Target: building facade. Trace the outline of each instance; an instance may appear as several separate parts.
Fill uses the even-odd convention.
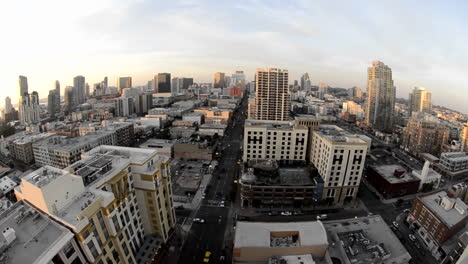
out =
[[[169,73],[158,73],[157,78],[155,81],[156,93],[171,93],[171,74]]]
[[[409,94],[409,115],[411,116],[413,112],[430,112],[432,111],[432,107],[431,92],[427,91],[424,87],[414,87],[413,92]]]
[[[122,94],[122,90],[125,88],[132,88],[132,77],[120,77],[119,76],[117,85],[118,93],[121,94]]]
[[[326,200],[330,203],[341,203],[350,201],[356,198],[362,175],[366,158],[369,142],[362,139],[359,135],[349,134],[339,127],[332,125],[320,125],[318,131],[313,131],[312,144],[310,162],[316,167],[324,182],[323,193],[322,199]]]
[[[395,100],[396,89],[395,88],[392,77],[392,69],[380,61],[374,61],[371,67],[368,68],[368,74],[367,93],[365,122],[368,127],[385,132],[390,132],[393,127]]]
[[[213,87],[216,88],[224,88],[225,86],[225,80],[224,82],[225,77],[225,73],[220,72],[216,72],[214,76],[214,83]]]

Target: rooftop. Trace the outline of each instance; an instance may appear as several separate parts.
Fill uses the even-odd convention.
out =
[[[405,168],[402,166],[398,164],[390,164],[388,165],[378,165],[370,166],[390,183],[393,184],[416,181],[420,179],[417,178]]]
[[[313,260],[312,255],[308,254],[309,255],[295,255],[279,256],[275,256],[270,258],[268,264],[313,264],[317,263]]]
[[[0,178],[0,196],[3,194],[7,193],[14,189],[17,185],[17,183],[15,182],[7,176],[3,176],[5,177]]]
[[[101,130],[100,131],[92,132],[85,134],[87,135],[72,138],[68,138],[64,136],[60,136],[56,135],[51,137],[46,140],[44,140],[34,143],[34,145],[53,149],[58,150],[69,151],[80,147],[93,141],[97,140],[97,138],[109,135],[113,132]]]
[[[73,234],[67,229],[54,222],[23,202],[21,201],[16,203],[4,212],[0,214],[0,230],[4,234],[0,236],[0,262],[6,264],[10,263],[14,264],[19,263],[49,263],[54,256],[58,253],[61,248],[73,238]]]
[[[367,138],[362,135],[354,134],[349,133],[343,129],[337,126],[333,125],[320,125],[318,131],[314,131],[314,133],[316,133],[322,137],[334,143],[343,143],[364,144],[368,144],[368,137],[365,141],[363,138]]]
[[[66,171],[47,165],[46,165],[23,177],[23,179],[36,186],[39,188],[41,188],[47,185],[54,180],[60,176],[67,174]]]
[[[446,191],[440,191],[427,195],[419,197],[419,200],[429,209],[442,221],[449,227],[451,227],[464,220],[468,215],[468,207],[463,201],[458,198],[454,199],[448,197]]]
[[[371,263],[393,264],[394,263],[408,263],[411,257],[399,240],[379,215],[354,219],[349,219],[332,221],[328,221],[324,223],[325,228],[327,232],[330,246],[328,250],[331,257],[339,258],[342,263],[364,264]]]
[[[295,127],[292,121],[272,121],[252,120],[245,120],[245,127],[260,127],[265,128],[269,130],[293,130],[296,128],[307,129],[307,127],[298,125],[296,126]]]
[[[464,152],[446,152],[441,154],[441,159],[445,158],[457,161],[468,160],[468,154],[467,154]]]
[[[25,132],[21,132],[16,134],[15,134],[7,138],[8,141],[12,141],[16,144],[26,144],[35,142],[52,136],[56,134],[49,133],[45,133]]]
[[[322,178],[320,177],[313,177],[319,174],[314,175],[308,166],[297,167],[299,166],[291,167],[279,167],[278,163],[274,160],[249,160],[248,165],[248,170],[242,174],[241,181],[248,184],[267,185],[292,186],[303,186],[316,185],[314,178]]]
[[[234,244],[234,248],[251,247],[265,247],[269,248],[272,247],[272,237],[284,237],[290,235],[296,236],[296,244],[291,244],[288,246],[305,246],[328,245],[325,229],[323,225],[320,221],[298,222],[277,222],[273,223],[259,222],[241,222],[237,222]]]

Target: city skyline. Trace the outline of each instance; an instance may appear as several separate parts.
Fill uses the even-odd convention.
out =
[[[379,60],[393,68],[397,97],[405,99],[414,86],[422,86],[433,92],[433,104],[442,105],[468,114],[467,97],[462,95],[466,85],[464,74],[468,69],[467,61],[468,53],[461,48],[468,44],[460,5],[430,2],[422,6],[412,6],[402,2],[384,4],[363,2],[349,3],[338,10],[334,3],[293,2],[283,7],[280,2],[240,2],[229,9],[219,8],[227,3],[210,1],[195,2],[189,1],[180,1],[169,4],[143,1],[133,2],[117,2],[108,0],[98,3],[83,1],[78,4],[66,5],[57,1],[47,1],[40,4],[31,2],[31,11],[23,10],[24,21],[19,21],[15,16],[22,8],[22,4],[12,2],[5,6],[6,14],[0,21],[11,26],[2,30],[2,35],[17,41],[2,43],[4,60],[1,67],[4,82],[0,84],[1,91],[16,91],[18,74],[28,76],[30,91],[38,91],[41,98],[45,98],[57,79],[64,85],[71,85],[73,76],[83,75],[91,86],[109,75],[110,85],[115,85],[118,76],[132,76],[136,85],[144,84],[159,72],[170,72],[173,77],[193,77],[196,82],[213,82],[213,74],[219,71],[229,73],[239,69],[246,72],[248,81],[253,80],[255,68],[272,67],[288,69],[291,83],[305,72],[309,73],[312,84],[317,85],[321,80],[333,87],[366,87],[366,68],[373,60]],[[2,105],[6,96],[10,96],[15,104],[19,99],[15,92],[0,95],[0,101]],[[61,40],[73,37],[74,42],[56,41],[59,35]],[[157,7],[159,13],[156,19],[152,14]],[[30,46],[32,39],[42,40]],[[399,14],[395,17],[388,17],[389,13]],[[278,47],[283,48],[281,53],[276,52]],[[157,30],[157,35],[148,34]],[[269,21],[265,25],[258,21]],[[414,13],[415,7],[420,12]]]

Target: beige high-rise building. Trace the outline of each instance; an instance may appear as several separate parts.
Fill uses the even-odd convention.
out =
[[[117,87],[119,94],[122,94],[122,90],[125,88],[131,88],[132,86],[132,77],[119,77],[117,85]]]
[[[411,116],[413,112],[430,112],[432,109],[431,92],[427,91],[425,88],[421,87],[414,87],[413,92],[409,94],[409,115]]]
[[[265,69],[257,69],[256,74],[256,90],[253,109],[249,108],[253,112],[251,115],[254,119],[261,120],[273,120],[284,121],[290,119],[289,113],[290,111],[290,95],[288,87],[288,71],[275,68],[267,68]]]
[[[391,132],[393,127],[395,102],[395,95],[396,91],[392,77],[392,69],[380,61],[374,61],[371,67],[368,67],[368,81],[366,105],[365,122],[371,128],[384,132]]]
[[[214,88],[224,88],[225,86],[225,80],[224,82],[225,77],[225,73],[220,72],[216,72],[214,76]]]
[[[171,231],[175,226],[175,213],[173,205],[171,182],[168,168],[169,158],[158,155],[156,150],[134,148],[107,146],[101,146],[83,154],[83,159],[64,169],[45,166],[22,178],[21,185],[14,191],[19,200],[25,200],[46,214],[53,220],[71,230],[77,243],[88,263],[146,263],[147,259],[142,259],[141,250],[146,250],[146,244],[153,255],[161,244],[167,241]],[[148,244],[143,241],[154,240],[153,244]]]
[[[462,127],[461,131],[460,132],[460,140],[461,144],[460,147],[462,152],[468,152],[468,123],[465,123]]]

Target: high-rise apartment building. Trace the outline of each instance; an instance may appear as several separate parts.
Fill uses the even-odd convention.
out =
[[[11,102],[11,99],[8,95],[5,99],[5,113],[9,113],[13,111],[11,110],[14,110],[13,106]]]
[[[234,71],[236,72],[232,74],[231,78],[231,82],[230,86],[241,87],[239,88],[244,89],[246,84],[245,76],[244,71]]]
[[[249,108],[252,115],[250,118],[260,120],[276,120],[283,121],[289,119],[290,105],[290,96],[288,86],[288,71],[274,68],[267,68],[265,69],[257,69],[256,74],[256,91],[253,103]]]
[[[156,75],[155,78],[155,83],[156,93],[171,93],[171,74],[169,73],[158,73],[157,77]]]
[[[54,85],[54,89],[49,91],[48,98],[48,113],[52,115],[60,112],[60,84],[58,80],[56,80]]]
[[[176,220],[173,202],[168,158],[157,154],[156,150],[107,146],[101,146],[83,154],[83,159],[64,169],[59,169],[48,166],[43,167],[22,178],[21,186],[14,191],[18,199],[26,201],[42,211],[57,223],[68,228],[73,234],[74,239],[85,257],[87,263],[145,263],[146,260],[140,259],[139,250],[145,250],[142,246],[145,240],[149,238],[155,240],[150,251],[156,252],[158,246],[168,240],[170,234],[175,226]]]
[[[83,76],[75,76],[73,80],[74,86],[73,84],[75,94],[73,95],[77,98],[73,98],[75,99],[75,103],[76,105],[84,103],[85,101],[86,86],[85,77]]]
[[[306,91],[308,91],[307,92],[311,90],[311,83],[310,78],[308,73],[304,73],[301,77],[300,81],[301,85],[300,83],[301,90]]]
[[[460,151],[463,152],[468,152],[468,123],[464,123],[466,124],[463,124],[461,129],[460,132]]]
[[[220,72],[216,72],[214,76],[214,83],[213,88],[222,88],[226,87],[225,84],[225,73]]]
[[[428,115],[424,113],[419,113],[409,118],[407,125],[403,132],[402,145],[405,150],[416,156],[419,156],[424,153],[430,153],[437,156],[441,153],[443,145],[448,142],[449,134],[449,129],[442,124],[440,122],[437,118]]]
[[[328,90],[329,86],[328,84],[324,82],[320,82],[318,88],[317,97],[321,99],[324,99],[325,95],[328,94]]]
[[[382,62],[378,61],[374,61],[371,67],[368,67],[368,81],[365,120],[366,125],[374,129],[384,132],[391,132],[393,128],[395,101],[395,95],[396,91],[392,77],[392,70]]]
[[[122,94],[122,90],[125,88],[132,88],[132,77],[120,77],[119,76],[117,85],[118,93],[121,94]]]
[[[353,87],[353,88],[348,89],[348,94],[349,96],[357,99],[361,99],[363,95],[362,91],[361,89],[357,87]]]
[[[410,117],[413,112],[431,112],[432,109],[431,92],[427,91],[425,88],[421,87],[414,87],[413,92],[409,94],[409,113]]]
[[[329,201],[329,203],[341,203],[355,199],[357,194],[365,163],[366,155],[370,143],[361,136],[347,133],[342,129],[333,125],[320,125],[318,130],[313,132],[312,141],[312,145],[310,161],[316,167],[324,182],[322,199]]]

